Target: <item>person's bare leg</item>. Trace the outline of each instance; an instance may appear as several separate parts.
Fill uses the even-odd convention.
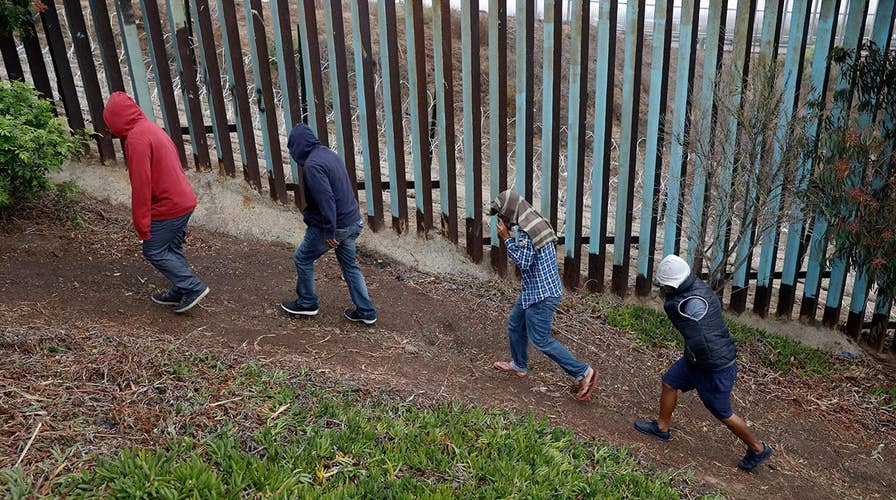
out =
[[[664,432],[668,431],[669,429],[672,414],[677,404],[678,390],[663,382],[662,385],[662,391],[660,401],[660,413],[657,422],[659,429]]]
[[[744,419],[736,415],[732,415],[730,418],[720,420],[724,425],[752,450],[758,453],[764,452],[765,448],[763,443],[757,440],[753,434],[749,429]]]

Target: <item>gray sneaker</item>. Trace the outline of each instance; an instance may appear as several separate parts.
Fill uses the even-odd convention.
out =
[[[206,286],[203,290],[194,292],[189,292],[183,295],[180,302],[174,307],[174,312],[179,313],[186,312],[197,304],[209,293],[210,289]]]

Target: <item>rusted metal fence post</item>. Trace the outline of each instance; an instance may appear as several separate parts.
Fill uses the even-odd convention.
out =
[[[268,48],[262,4],[261,0],[250,0],[245,7],[248,40],[252,47],[251,51],[255,81],[256,100],[261,124],[264,149],[271,197],[282,203],[288,202],[285,183],[280,137],[273,91]]]
[[[434,226],[431,173],[431,145],[428,132],[428,107],[425,46],[422,2],[405,3],[405,10],[407,49],[407,59],[410,113],[411,121],[411,149],[413,164],[417,232],[426,235]]]
[[[571,9],[571,44],[569,90],[569,123],[567,173],[567,203],[564,247],[565,251],[563,281],[568,288],[573,289],[579,287],[582,238],[583,195],[585,168],[585,146],[588,73],[588,59],[590,16],[589,8],[590,0],[574,0]]]
[[[452,36],[450,6],[448,0],[433,0],[433,35],[436,93],[439,145],[439,187],[440,191],[442,230],[451,242],[456,244],[458,240],[457,201],[454,113],[453,84],[453,68],[451,41]]]
[[[591,183],[591,210],[587,289],[593,292],[603,292],[605,284],[606,244],[609,194],[610,162],[610,155],[613,144],[613,122],[615,95],[615,65],[617,10],[618,6],[617,0],[600,0],[599,5],[597,32],[597,46],[596,65],[594,143]]]
[[[408,228],[407,177],[405,161],[405,150],[403,120],[403,111],[401,95],[401,76],[399,70],[399,60],[401,56],[398,47],[397,15],[394,0],[384,0],[379,3],[379,25],[381,72],[383,81],[383,101],[384,105],[387,152],[389,167],[389,187],[393,229],[400,233],[406,232]],[[409,15],[406,8],[405,15]],[[415,96],[410,96],[412,101]]]
[[[463,117],[463,126],[465,221],[467,253],[474,262],[480,262],[483,256],[482,233],[483,204],[482,195],[482,147],[481,118],[481,86],[479,18],[479,0],[463,0],[461,11],[461,32],[463,59],[462,57]]]

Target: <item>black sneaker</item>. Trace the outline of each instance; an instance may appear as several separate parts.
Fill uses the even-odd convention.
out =
[[[762,452],[756,452],[750,448],[748,448],[745,457],[739,462],[738,467],[743,470],[748,471],[754,470],[767,460],[771,455],[773,451],[771,447],[767,443],[763,443],[764,448]]]
[[[190,292],[183,295],[180,302],[174,307],[174,312],[179,313],[186,312],[197,304],[209,293],[210,289],[206,286],[202,291]]]
[[[169,290],[169,291],[157,293],[152,295],[151,298],[152,301],[158,304],[172,306],[178,305],[182,298],[182,294]]]
[[[309,316],[316,316],[319,312],[318,306],[316,304],[312,306],[300,306],[297,301],[284,301],[280,303],[281,308],[290,314],[294,315]]]
[[[367,325],[372,325],[377,322],[377,317],[369,318],[365,318],[355,309],[349,309],[344,310],[344,316],[351,321],[356,322],[362,322]]]
[[[669,430],[665,431],[660,430],[657,420],[651,421],[641,421],[639,420],[634,422],[634,426],[639,432],[656,437],[658,439],[664,442],[668,442],[670,438],[671,433]]]

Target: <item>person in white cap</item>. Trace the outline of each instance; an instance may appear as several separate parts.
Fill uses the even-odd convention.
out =
[[[637,430],[665,442],[670,439],[670,420],[677,403],[678,390],[685,392],[695,389],[705,407],[747,446],[746,456],[737,465],[744,470],[754,470],[770,457],[773,448],[755,438],[744,420],[732,412],[731,393],[737,376],[736,347],[723,317],[721,303],[713,290],[691,272],[690,266],[677,255],[667,255],[658,267],[654,284],[663,288],[666,298],[664,309],[670,320],[685,339],[684,355],[663,374],[659,418],[652,421],[635,421],[634,425]]]

